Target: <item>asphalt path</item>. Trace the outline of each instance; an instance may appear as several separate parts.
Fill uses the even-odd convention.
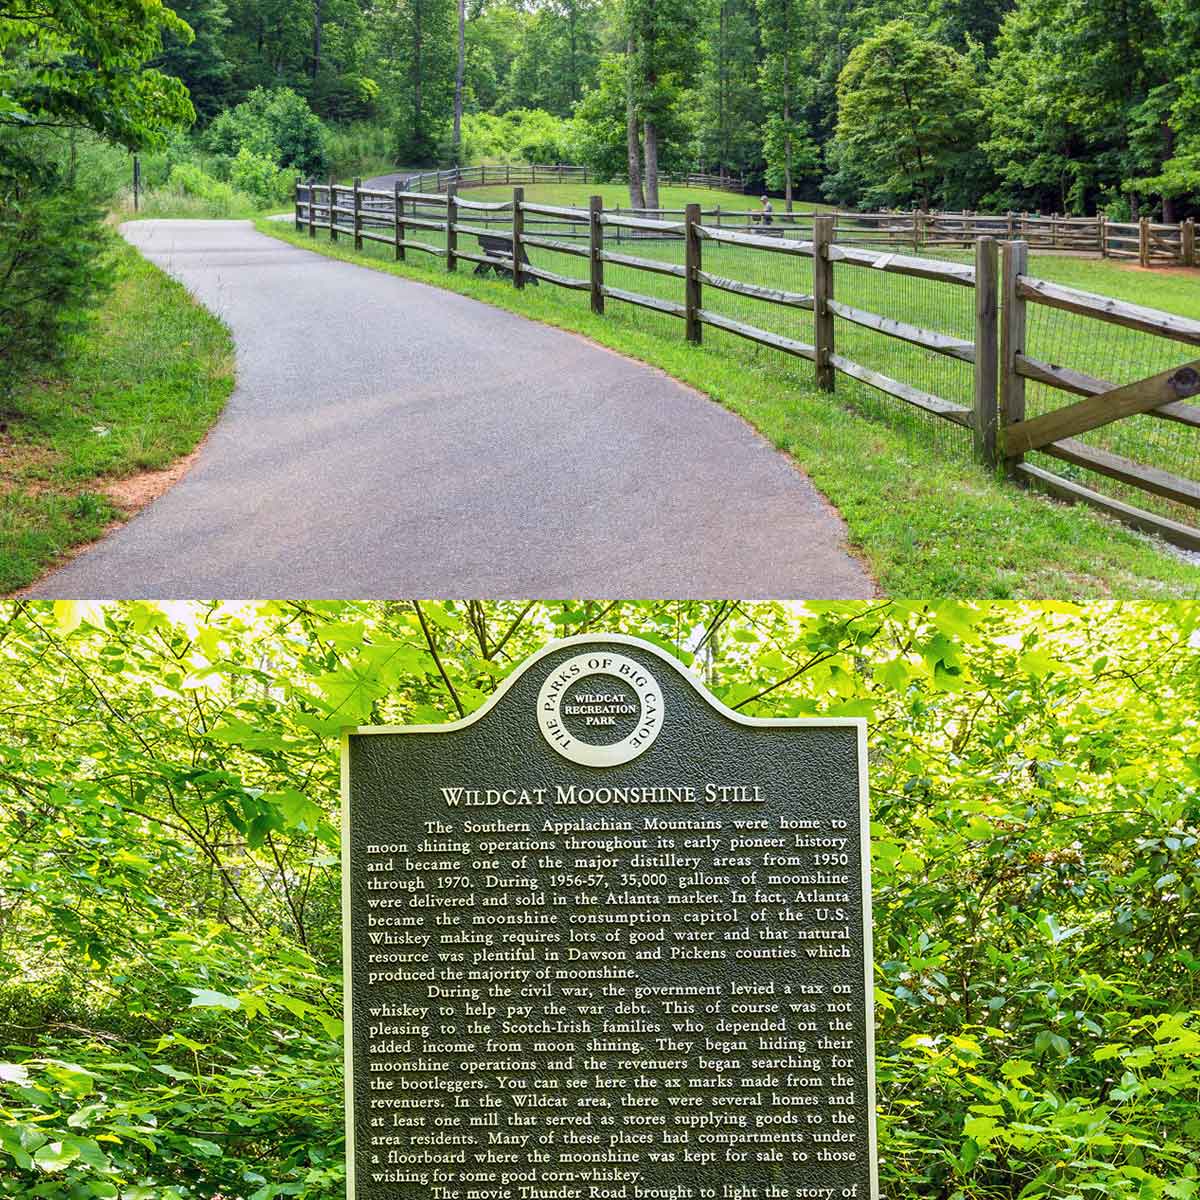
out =
[[[238,387],[188,475],[131,521],[41,581],[31,594],[64,598],[566,596],[850,598],[872,595],[873,581],[846,548],[843,522],[802,473],[737,416],[663,374],[577,337],[464,297],[300,249],[258,233],[248,221],[138,221],[122,228],[125,238],[184,284],[232,329],[237,349]]]

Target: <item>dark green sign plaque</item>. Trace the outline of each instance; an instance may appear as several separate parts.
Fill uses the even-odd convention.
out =
[[[525,662],[479,712],[452,725],[359,729],[345,739],[343,886],[347,1028],[347,1149],[351,1200],[876,1200],[865,725],[860,719],[755,720],[726,709],[673,659],[648,643],[612,635],[559,641]]]

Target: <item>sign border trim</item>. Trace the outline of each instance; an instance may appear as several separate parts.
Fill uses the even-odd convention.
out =
[[[865,1036],[869,1106],[870,1200],[880,1200],[878,1169],[875,1070],[875,1034],[869,796],[867,749],[867,720],[863,717],[820,717],[770,718],[747,716],[728,707],[686,669],[685,664],[655,644],[628,634],[589,633],[551,641],[522,661],[481,707],[459,719],[439,724],[360,726],[345,727],[341,734],[341,910],[343,931],[343,1042],[346,1167],[346,1200],[356,1200],[353,1070],[352,949],[350,931],[350,866],[349,737],[380,734],[431,733],[455,732],[472,726],[496,707],[510,688],[534,665],[551,654],[564,649],[598,643],[618,643],[649,652],[674,669],[719,714],[742,725],[764,728],[852,727],[857,730],[856,744],[859,785],[861,878],[864,947],[866,1027]]]

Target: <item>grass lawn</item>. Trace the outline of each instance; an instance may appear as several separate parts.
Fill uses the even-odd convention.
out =
[[[111,244],[118,268],[116,285],[88,328],[73,339],[66,361],[57,372],[32,381],[7,404],[0,426],[0,592],[8,593],[31,582],[71,548],[95,539],[111,524],[131,514],[134,494],[156,491],[154,479],[141,474],[161,470],[196,447],[224,405],[233,387],[233,346],[227,330],[180,286],[146,261],[116,235]],[[145,486],[124,489],[127,503],[119,503],[109,489],[132,476]]]
[[[601,195],[606,208],[629,207],[628,186],[622,182],[597,184],[555,183],[539,184],[523,184],[526,201],[551,205],[587,207],[591,195]],[[659,204],[664,209],[683,208],[690,203],[699,203],[704,211],[719,207],[723,210],[759,212],[761,205],[760,196],[703,188],[666,185],[660,187]],[[466,188],[461,194],[464,199],[492,201],[511,200],[513,188],[503,185]],[[797,201],[794,208],[796,212],[830,211],[829,206]],[[777,214],[783,211],[783,201],[773,197],[772,204]]]
[[[523,184],[525,199],[530,202],[561,206],[587,208],[591,195],[602,195],[606,207],[629,207],[628,187],[624,182],[606,183],[539,182],[535,184]],[[761,205],[758,195],[704,188],[666,185],[660,187],[660,207],[683,209],[689,203],[698,203],[705,211],[719,206],[722,210],[759,212]],[[460,193],[463,199],[488,202],[511,200],[513,186],[489,184],[485,186],[469,186]],[[831,206],[796,200],[793,209],[798,213],[832,211]],[[776,214],[784,212],[783,200],[771,198]]]
[[[1001,482],[970,463],[967,432],[839,377],[836,400],[814,390],[811,365],[707,328],[704,347],[686,345],[680,320],[610,300],[605,317],[591,315],[586,295],[543,284],[518,291],[506,281],[475,276],[466,261],[450,276],[441,260],[410,251],[408,263],[393,264],[391,248],[368,242],[357,255],[345,235],[333,246],[325,235],[296,234],[290,223],[259,221],[261,231],[304,247],[453,290],[587,336],[630,356],[655,364],[743,416],[802,466],[848,521],[852,542],[867,560],[882,590],[890,595],[1055,598],[1200,596],[1200,569],[1090,510],[1065,506]],[[860,270],[837,275],[846,302],[970,337],[971,290]],[[949,398],[970,379],[969,367],[945,357],[926,363],[910,358],[902,344],[839,323],[839,351]],[[728,248],[734,259],[706,246],[706,269],[747,280],[750,256],[770,264],[769,283],[800,292],[811,290],[811,268],[807,259]],[[772,306],[706,288],[705,306],[805,340],[811,313]],[[612,286],[681,299],[681,280],[608,264],[605,277]],[[1122,267],[1038,256],[1032,270],[1053,279],[1084,266],[1100,268],[1088,286],[1104,291],[1103,279],[1124,274]],[[584,275],[584,259],[531,248],[532,261],[562,274]],[[677,257],[680,243],[646,242],[614,249],[644,257]],[[1142,303],[1156,303],[1157,280],[1143,277],[1133,284]],[[412,231],[411,237],[438,244],[437,233]],[[737,503],[736,481],[727,481],[731,503]],[[467,198],[483,199],[486,189],[471,189]],[[474,239],[463,236],[460,247],[475,250]]]

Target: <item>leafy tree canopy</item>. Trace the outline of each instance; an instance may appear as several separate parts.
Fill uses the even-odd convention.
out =
[[[0,126],[18,127],[87,128],[130,148],[159,145],[169,129],[190,124],[195,114],[181,80],[145,67],[161,50],[164,32],[185,40],[191,37],[189,27],[158,0],[58,0],[45,5],[33,0],[0,0]]]
[[[950,47],[922,35],[909,21],[892,21],[859,45],[851,54],[838,82],[839,113],[837,135],[841,165],[863,184],[869,201],[877,203],[917,202],[926,209],[941,192],[955,164],[973,146],[973,131],[979,119],[977,85],[973,61]]]

